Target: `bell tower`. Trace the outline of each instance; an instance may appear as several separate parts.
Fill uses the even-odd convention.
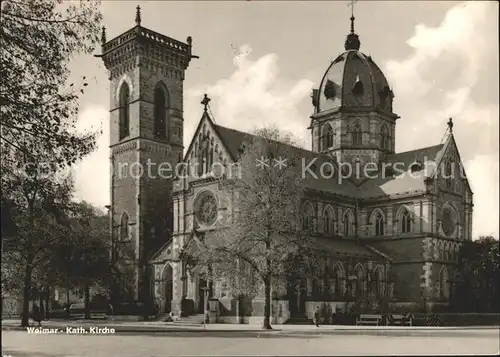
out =
[[[355,13],[351,12],[351,27],[344,44],[345,51],[330,63],[321,81],[318,89],[313,89],[312,102],[314,109],[311,119],[312,150],[329,155],[341,163],[363,164],[382,161],[386,155],[394,153],[395,147],[395,125],[399,116],[393,112],[393,103],[394,95],[384,74],[376,64],[372,57],[364,54],[360,51],[361,41],[354,27]],[[352,7],[355,1],[351,1]]]
[[[192,40],[189,36],[185,43],[163,35],[142,26],[140,7],[136,8],[135,27],[107,42],[105,27],[102,32],[102,52],[101,57],[107,70],[110,83],[110,140],[111,188],[110,227],[111,231],[113,272],[111,294],[113,300],[137,300],[147,303],[151,302],[153,279],[148,262],[152,254],[171,237],[173,219],[171,194],[176,165],[182,160],[183,146],[183,82],[190,60],[195,57],[191,54]]]

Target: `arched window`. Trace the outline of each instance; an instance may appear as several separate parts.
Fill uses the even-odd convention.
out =
[[[123,241],[127,240],[129,236],[129,219],[127,213],[123,213],[121,218],[120,229],[120,240]]]
[[[330,148],[334,146],[334,133],[332,128],[330,124],[328,122],[323,128],[323,145],[322,149],[324,150]]]
[[[154,95],[154,134],[156,138],[166,138],[166,128],[167,122],[166,118],[167,108],[167,104],[165,96],[165,91],[159,86],[155,88]]]
[[[376,236],[380,236],[384,235],[384,219],[381,213],[379,212],[377,212],[375,220],[375,234]]]
[[[214,149],[212,148],[210,148],[208,156],[208,163],[207,172],[211,172],[213,167],[214,159]]]
[[[384,283],[383,275],[383,271],[381,267],[377,266],[374,271],[373,270],[371,284],[373,288],[373,292],[378,296],[382,296],[384,293],[384,287],[383,283]]]
[[[450,244],[449,242],[445,242],[444,245],[444,260],[450,260]]]
[[[401,222],[401,232],[403,233],[407,233],[411,232],[411,218],[410,214],[406,208],[404,209],[403,209],[400,220]]]
[[[390,141],[389,132],[387,127],[384,123],[381,128],[381,148],[386,150],[390,150]]]
[[[327,206],[323,213],[324,225],[324,232],[328,234],[329,235],[333,235],[334,233],[335,218],[333,209],[329,206]]]
[[[338,263],[333,266],[331,277],[333,278],[330,281],[331,297],[336,299],[339,300],[343,298],[344,292],[343,285],[344,275],[344,271],[343,267],[341,263]]]
[[[444,260],[444,255],[445,245],[444,241],[440,240],[438,244],[439,244],[439,258],[440,260]]]
[[[449,295],[449,279],[448,272],[446,268],[447,267],[442,267],[440,272],[439,279],[439,285],[440,297],[444,299],[448,299]]]
[[[355,279],[353,283],[352,296],[355,297],[362,297],[364,294],[364,272],[362,267],[358,264],[355,269],[354,271]]]
[[[130,135],[130,93],[128,84],[125,81],[121,86],[119,94],[119,141]]]
[[[344,236],[349,236],[352,234],[351,229],[352,222],[351,218],[350,211],[348,211],[344,213],[343,220],[343,232]]]
[[[362,145],[362,136],[361,127],[359,123],[356,123],[352,129],[352,134],[351,132],[352,138],[352,145]]]
[[[310,202],[306,202],[303,206],[302,219],[302,226],[303,230],[309,231],[313,231],[314,211],[313,207]]]
[[[206,159],[206,150],[204,149],[202,149],[198,158],[198,176],[202,176],[203,175],[205,171]]]
[[[364,87],[362,82],[360,80],[358,74],[356,81],[353,86],[352,91],[355,96],[359,96],[363,95],[364,91]]]
[[[230,175],[231,173],[229,172],[229,168],[227,159],[225,157],[222,162],[223,162],[224,170],[226,174],[226,175]]]
[[[453,179],[452,181],[453,175],[453,168],[454,164],[452,161],[448,161],[445,166],[445,175],[446,187],[448,188],[452,188],[452,187]]]

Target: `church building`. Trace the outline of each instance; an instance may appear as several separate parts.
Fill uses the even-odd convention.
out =
[[[328,255],[328,263],[323,273],[326,278],[321,285],[307,280],[294,291],[273,295],[273,323],[279,323],[295,317],[311,316],[316,306],[345,310],[356,301],[371,294],[391,308],[406,311],[430,311],[446,307],[452,292],[458,251],[462,241],[471,240],[473,198],[453,134],[453,121],[449,119],[445,139],[436,145],[399,153],[395,152],[396,124],[401,119],[393,110],[394,94],[387,79],[372,57],[362,53],[360,40],[354,29],[354,16],[344,46],[345,50],[327,67],[317,89],[312,89],[312,113],[308,121],[312,144],[310,150],[298,149],[303,156],[317,161],[312,169],[315,173],[322,162],[333,162],[338,168],[376,166],[375,174],[350,175],[344,180],[322,177],[308,181],[307,198],[301,204],[302,228],[309,232]],[[183,79],[193,56],[191,36],[183,43],[142,26],[140,8],[137,7],[136,26],[109,41],[103,28],[101,57],[109,73],[110,87],[110,158],[112,167],[110,211],[116,286],[112,287],[115,300],[135,300],[155,303],[163,313],[196,314],[204,311],[204,293],[208,291],[211,306],[220,322],[253,322],[262,318],[262,296],[253,297],[253,311],[243,316],[237,300],[225,291],[224,285],[188,268],[181,253],[187,241],[198,234],[217,231],[217,218],[235,209],[234,200],[211,170],[215,163],[226,168],[238,162],[246,141],[254,135],[216,124],[207,109],[209,98],[205,95],[197,129],[187,148],[183,147],[184,120],[193,120],[183,116]],[[162,175],[162,165],[172,168],[180,164],[197,166],[197,174],[184,179]]]

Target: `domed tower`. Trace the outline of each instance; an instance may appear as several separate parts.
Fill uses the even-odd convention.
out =
[[[321,81],[319,89],[314,89],[312,94],[314,113],[311,117],[312,150],[329,154],[339,162],[378,162],[387,154],[394,152],[395,144],[395,123],[398,116],[394,113],[392,107],[394,95],[385,76],[371,57],[360,52],[360,42],[359,37],[354,30],[354,16],[351,16],[351,30],[345,41],[345,52],[341,54],[330,64]]]

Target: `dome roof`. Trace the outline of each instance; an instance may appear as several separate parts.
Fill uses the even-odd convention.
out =
[[[347,38],[345,47],[347,51],[338,56],[331,64],[326,71],[319,88],[314,95],[315,114],[335,109],[346,108],[353,109],[380,109],[384,111],[392,112],[392,100],[394,96],[389,86],[387,79],[380,69],[375,63],[370,56],[365,55],[359,51],[359,40],[356,34],[350,34]]]

